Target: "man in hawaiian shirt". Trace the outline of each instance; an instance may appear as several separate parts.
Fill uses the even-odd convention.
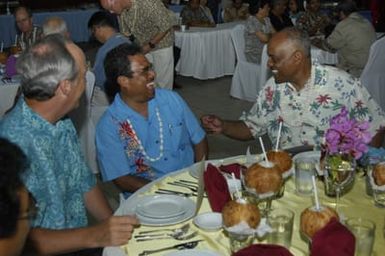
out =
[[[381,146],[383,139],[383,131],[382,127],[385,123],[384,115],[377,103],[371,97],[365,88],[361,86],[360,82],[346,72],[330,66],[311,65],[310,42],[306,33],[296,28],[286,28],[273,36],[268,45],[268,52],[269,58],[268,65],[273,73],[273,77],[268,80],[265,86],[258,94],[256,102],[249,112],[242,115],[239,121],[231,121],[223,120],[214,115],[206,115],[201,118],[202,124],[208,133],[223,134],[234,139],[245,140],[251,140],[267,133],[275,145],[280,122],[282,122],[282,129],[280,141],[281,148],[287,148],[304,145],[312,145],[319,148],[325,131],[329,125],[329,119],[339,113],[342,107],[346,106],[352,116],[359,120],[366,120],[370,122],[373,137],[372,146]]]
[[[26,187],[36,200],[39,208],[36,217],[32,222],[32,228],[29,235],[29,239],[36,250],[33,254],[58,254],[88,249],[93,251],[97,248],[126,244],[133,231],[133,226],[139,222],[135,217],[127,216],[112,216],[112,211],[96,182],[95,178],[86,165],[81,152],[75,129],[70,119],[65,118],[66,114],[77,106],[85,87],[85,77],[86,67],[84,53],[74,44],[65,40],[63,36],[56,34],[47,36],[31,47],[19,57],[17,67],[18,72],[21,76],[23,97],[19,99],[16,105],[0,122],[0,136],[8,139],[19,146],[30,160],[30,167],[24,172],[22,177]],[[86,210],[100,222],[93,226],[88,226]],[[95,255],[88,250],[82,255]]]
[[[177,93],[159,88],[155,89],[154,84],[155,73],[148,61],[136,45],[122,44],[109,52],[106,57],[105,64],[105,70],[109,86],[113,86],[120,92],[116,94],[114,101],[101,118],[96,128],[96,144],[101,172],[104,181],[112,181],[125,192],[125,196],[127,196],[152,180],[171,172],[189,166],[207,155],[207,143],[205,134],[199,123],[187,105]]]
[[[153,65],[157,76],[155,80],[158,86],[162,88],[172,89],[173,83],[174,62],[173,53],[174,34],[172,29],[173,23],[173,18],[169,15],[168,11],[163,4],[161,0],[99,0],[104,9],[119,15],[119,23],[122,34],[128,36],[132,42],[138,43],[141,47],[143,52]]]

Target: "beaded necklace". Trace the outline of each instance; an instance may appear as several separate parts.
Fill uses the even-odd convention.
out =
[[[127,122],[131,129],[133,135],[133,139],[138,143],[139,149],[146,159],[150,161],[150,162],[154,162],[159,160],[162,158],[163,154],[163,146],[164,142],[163,137],[163,125],[162,120],[160,116],[159,110],[157,107],[155,110],[159,125],[159,135],[160,139],[159,156],[153,158],[149,156],[148,155],[145,150],[134,129],[129,119],[127,119]]]

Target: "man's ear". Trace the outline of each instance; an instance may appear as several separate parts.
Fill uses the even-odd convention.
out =
[[[68,80],[64,80],[60,81],[58,86],[57,91],[58,92],[63,95],[66,96],[68,96],[72,89],[72,86],[70,81]]]
[[[304,53],[300,51],[297,50],[294,54],[294,58],[296,63],[297,63],[301,62],[304,58]]]
[[[129,82],[129,78],[128,78],[125,76],[118,76],[117,81],[118,85],[121,87],[125,87],[127,86]]]

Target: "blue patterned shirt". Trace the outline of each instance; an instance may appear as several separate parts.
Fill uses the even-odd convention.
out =
[[[276,84],[273,77],[268,80],[264,88],[259,92],[256,103],[248,113],[243,113],[240,119],[243,120],[250,129],[253,136],[257,137],[267,133],[274,144],[276,140],[280,120],[283,124],[280,141],[281,148],[288,148],[303,145],[314,145],[318,148],[322,140],[324,133],[329,127],[329,120],[340,112],[341,106],[346,106],[352,116],[359,120],[366,120],[370,122],[370,130],[373,136],[380,127],[385,125],[384,114],[378,105],[359,81],[344,71],[329,66],[313,65],[310,79],[303,89],[298,91],[289,83]]]
[[[39,210],[36,218],[32,224],[35,227],[39,227],[51,229],[63,229],[81,227],[87,226],[87,221],[86,210],[83,197],[84,193],[90,191],[96,184],[95,178],[87,166],[80,150],[79,143],[76,132],[71,120],[67,119],[60,120],[55,124],[51,124],[30,109],[22,97],[18,102],[14,109],[3,118],[0,123],[0,136],[8,139],[19,146],[29,158],[30,164],[30,169],[25,172],[22,178],[28,190],[32,193],[38,204]]]

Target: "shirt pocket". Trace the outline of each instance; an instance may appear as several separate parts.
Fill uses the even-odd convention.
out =
[[[164,137],[169,138],[170,143],[166,143],[169,144],[173,152],[177,150],[182,149],[187,146],[190,142],[189,135],[186,124],[182,120],[178,120],[175,122],[170,122],[167,126],[165,131],[167,135]]]

